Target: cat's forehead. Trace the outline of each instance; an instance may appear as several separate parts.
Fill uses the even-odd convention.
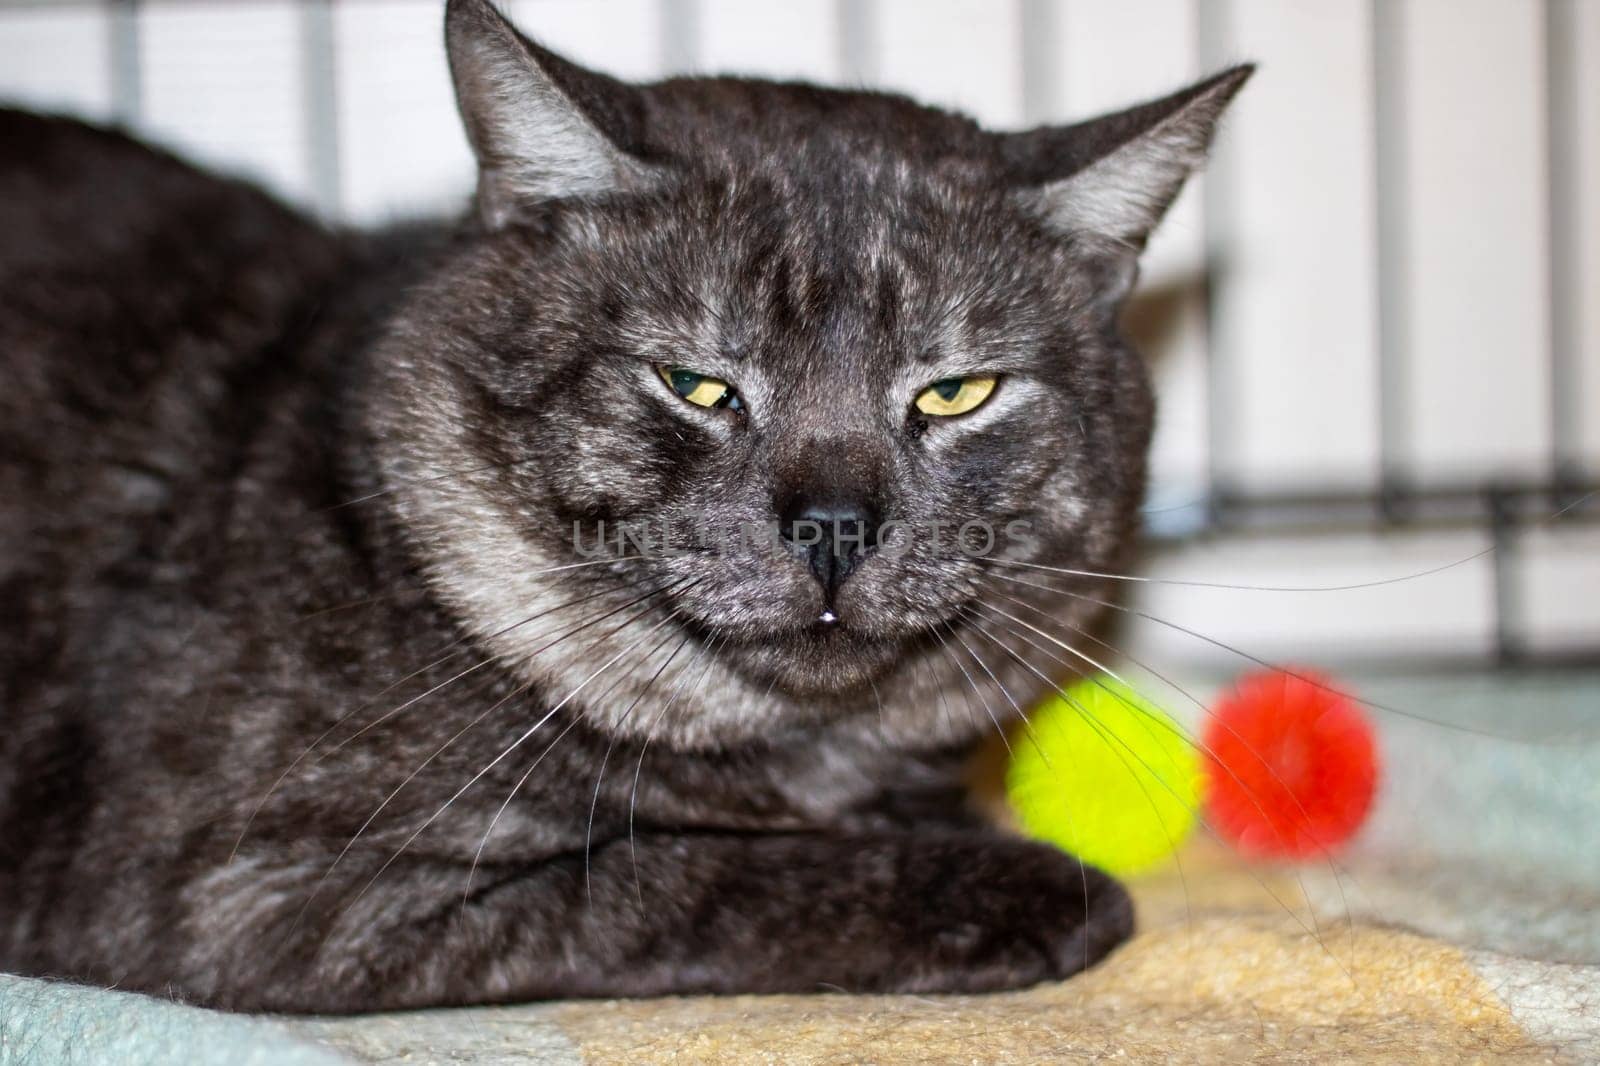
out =
[[[929,362],[983,345],[1023,344],[1036,324],[1039,264],[1023,265],[1033,255],[1014,223],[1015,211],[959,183],[923,174],[900,162],[860,170],[855,183],[735,181],[710,185],[657,208],[659,216],[619,223],[606,254],[614,271],[631,275],[626,310],[616,321],[635,347],[684,347],[731,362],[818,360],[837,367],[829,354],[845,346],[897,363]]]

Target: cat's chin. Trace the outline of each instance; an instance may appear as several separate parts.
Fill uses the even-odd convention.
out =
[[[854,630],[835,622],[821,622],[789,631],[769,634],[757,641],[730,642],[723,653],[724,660],[755,684],[772,687],[794,698],[833,698],[869,689],[880,678],[890,673],[905,655],[908,644],[906,639],[875,636]]]

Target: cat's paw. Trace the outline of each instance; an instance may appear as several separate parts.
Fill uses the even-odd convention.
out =
[[[1017,987],[1064,978],[1093,965],[1130,936],[1134,926],[1133,905],[1125,889],[1108,875],[1051,846],[987,834],[961,834],[922,843],[911,852],[901,877],[909,964],[888,982],[898,991],[975,992]]]

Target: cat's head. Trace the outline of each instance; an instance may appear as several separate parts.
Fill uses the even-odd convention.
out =
[[[1115,322],[1147,237],[1205,151],[1220,113],[1250,72],[1237,68],[1153,104],[1077,125],[1001,134],[897,96],[725,79],[682,79],[636,87],[575,66],[521,37],[485,0],[451,0],[446,35],[461,111],[480,166],[473,237],[412,299],[381,349],[385,388],[372,416],[386,480],[427,573],[447,604],[510,665],[613,728],[705,744],[861,711],[905,735],[948,740],[982,719],[954,724],[946,699],[1022,678],[1018,620],[1060,637],[1047,615],[1079,624],[1090,605],[1035,588],[1047,575],[1017,562],[1097,570],[1117,566],[1136,524],[1153,410],[1145,371]],[[1066,672],[1034,654],[1043,673]]]

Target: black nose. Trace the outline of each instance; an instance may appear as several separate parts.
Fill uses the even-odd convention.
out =
[[[871,505],[859,500],[830,500],[796,496],[784,509],[780,517],[780,533],[807,563],[831,600],[844,581],[877,545],[879,519]]]

